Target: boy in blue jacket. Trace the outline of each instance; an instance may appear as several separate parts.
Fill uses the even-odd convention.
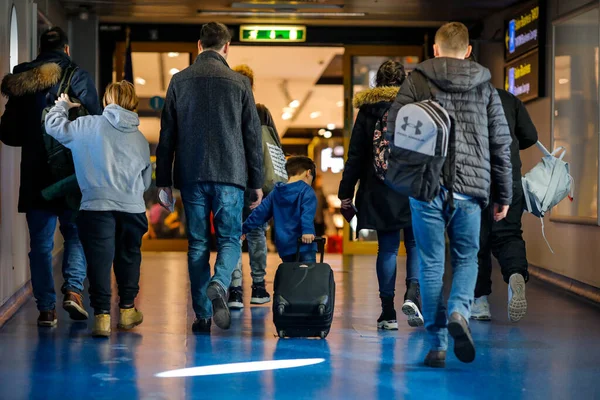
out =
[[[317,201],[315,193],[311,186],[316,173],[316,165],[310,158],[302,156],[290,157],[286,163],[286,170],[289,178],[287,184],[277,184],[275,188],[250,215],[243,225],[243,236],[274,218],[276,229],[275,242],[280,256],[283,262],[296,262],[297,238],[302,238],[302,243],[300,250],[300,262],[316,262],[316,252],[314,220],[317,207]]]

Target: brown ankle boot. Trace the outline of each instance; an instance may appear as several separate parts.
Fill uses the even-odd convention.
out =
[[[69,314],[72,319],[78,321],[87,320],[89,316],[88,312],[84,308],[82,295],[76,292],[71,291],[67,291],[64,296],[63,307]]]

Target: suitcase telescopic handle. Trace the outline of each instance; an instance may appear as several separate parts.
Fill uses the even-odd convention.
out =
[[[320,263],[324,263],[324,258],[326,239],[325,237],[316,237],[313,242],[316,242],[318,246],[318,251],[319,251],[321,255],[320,260],[321,258]],[[297,241],[297,245],[296,262],[299,262],[300,256],[300,248],[303,243],[301,238],[300,237]]]

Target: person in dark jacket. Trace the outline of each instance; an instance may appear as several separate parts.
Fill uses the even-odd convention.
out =
[[[266,289],[265,281],[267,262],[267,251],[266,230],[268,225],[264,224],[249,232],[246,236],[250,261],[251,275],[253,283],[252,287],[251,304],[266,304],[271,300],[270,295]],[[230,309],[240,309],[244,308],[242,283],[243,279],[242,268],[242,259],[241,256],[233,272],[229,290],[228,305]],[[281,148],[281,143],[272,115],[266,106],[262,104],[256,104],[261,125],[266,126],[272,129],[274,133],[275,144]],[[254,89],[254,74],[251,68],[244,64],[233,68],[234,71],[239,73],[250,81],[250,86]],[[251,212],[250,206],[251,200],[252,190],[246,190],[244,198],[243,220],[247,219]]]
[[[510,321],[517,322],[525,316],[527,309],[527,304],[525,294],[525,284],[528,280],[528,263],[526,255],[526,246],[522,236],[522,226],[521,221],[524,208],[524,197],[521,179],[521,169],[522,165],[519,152],[534,145],[538,139],[537,131],[524,105],[516,96],[502,89],[497,89],[502,104],[512,137],[511,156],[513,187],[513,200],[506,218],[494,224],[492,211],[490,207],[483,209],[480,239],[480,250],[478,255],[479,269],[471,318],[479,320],[492,320],[487,297],[491,294],[492,284],[491,279],[492,263],[491,258],[492,254],[498,259],[504,279],[509,288],[508,313]]]
[[[242,215],[245,188],[252,190],[252,210],[260,204],[264,180],[261,126],[249,80],[230,69],[226,61],[230,48],[231,34],[225,25],[213,22],[202,26],[198,47],[200,52],[194,64],[173,76],[168,89],[162,116],[159,144],[157,149],[156,184],[163,196],[158,199],[165,208],[173,206],[172,185],[181,190],[188,227],[187,231],[189,243],[188,259],[193,305],[197,318],[192,327],[194,332],[210,332],[211,316],[218,327],[228,330],[231,321],[227,300],[227,294],[233,271],[241,255]],[[218,251],[214,275],[212,279],[209,264],[210,219],[211,211],[214,217]]]
[[[510,158],[511,136],[498,94],[490,81],[490,71],[473,61],[465,60],[471,53],[468,30],[464,24],[454,22],[443,25],[436,33],[434,48],[435,58],[419,64],[413,73],[425,76],[429,89],[427,93],[417,81],[418,77],[409,76],[403,84],[389,113],[388,131],[396,132],[396,119],[399,109],[404,105],[432,97],[446,109],[453,121],[453,125],[455,150],[450,152],[449,162],[455,165],[455,181],[452,188],[453,199],[448,199],[449,189],[442,186],[440,194],[429,203],[410,198],[413,227],[419,252],[420,278],[425,324],[431,347],[424,364],[431,367],[445,367],[448,331],[454,338],[454,352],[461,362],[472,362],[475,357],[475,348],[468,323],[477,275],[477,259],[481,219],[481,208],[487,206],[493,182],[492,194],[494,218],[497,222],[505,217],[512,200],[512,172]],[[442,292],[445,261],[445,235],[446,227],[449,235],[453,272],[452,285],[447,314]]]
[[[357,230],[368,229],[377,231],[378,244],[377,269],[382,312],[377,322],[380,329],[397,330],[398,326],[394,304],[397,263],[397,255],[400,244],[400,231],[404,231],[404,244],[407,252],[406,269],[406,290],[402,310],[408,317],[409,326],[422,326],[424,322],[420,310],[420,291],[418,281],[418,262],[416,246],[411,225],[411,216],[408,198],[394,191],[384,184],[375,174],[373,148],[374,133],[377,122],[382,120],[398,93],[399,88],[406,76],[402,63],[389,60],[383,63],[378,70],[376,78],[376,87],[357,94],[354,98],[354,107],[359,109],[350,141],[348,156],[338,194],[344,208],[351,208],[356,184],[360,181],[356,201],[358,223]]]
[[[88,315],[83,306],[82,297],[83,285],[86,275],[86,262],[72,211],[63,200],[47,201],[42,197],[42,190],[55,183],[48,168],[47,157],[42,135],[42,113],[44,108],[54,105],[64,71],[72,64],[67,36],[61,28],[55,27],[43,33],[40,39],[40,53],[34,61],[17,65],[12,74],[7,75],[2,82],[2,94],[9,98],[0,122],[0,139],[5,145],[22,148],[21,170],[18,211],[26,214],[31,244],[30,263],[33,292],[40,315],[38,321],[39,326],[54,326],[57,322],[57,314],[55,310],[56,297],[53,275],[52,255],[56,224],[60,220],[60,229],[65,241],[62,272],[65,280],[61,290],[64,295],[63,306],[74,320],[86,320]],[[73,75],[69,95],[78,99],[90,115],[98,115],[102,112],[93,79],[86,71],[78,68]]]

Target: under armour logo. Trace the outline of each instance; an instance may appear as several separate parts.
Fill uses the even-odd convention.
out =
[[[401,127],[403,131],[406,131],[407,127],[409,126],[415,129],[415,135],[421,135],[422,131],[421,133],[420,127],[421,128],[423,124],[421,121],[417,121],[417,124],[412,124],[408,122],[409,118],[410,117],[404,117],[404,121],[405,123]]]

